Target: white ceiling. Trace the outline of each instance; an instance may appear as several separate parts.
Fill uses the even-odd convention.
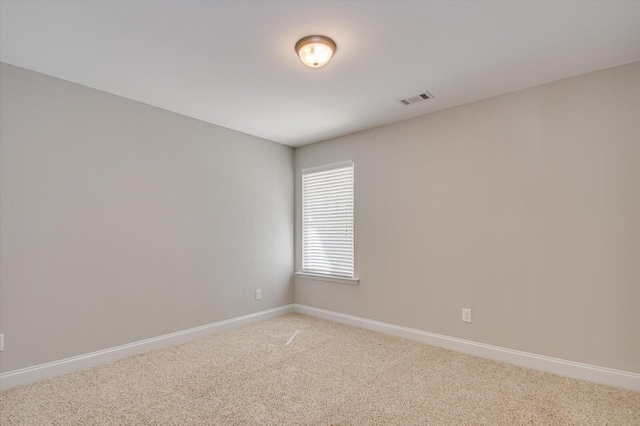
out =
[[[30,69],[236,130],[292,146],[299,146],[575,75],[640,60],[640,2],[512,2],[286,1],[44,1],[1,2],[0,16],[0,61]],[[337,53],[326,67],[314,70],[304,67],[293,50],[297,40],[312,33],[332,37],[338,45]],[[405,108],[395,101],[427,90],[437,98]]]

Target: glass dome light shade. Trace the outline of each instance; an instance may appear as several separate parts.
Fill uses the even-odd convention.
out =
[[[312,68],[318,68],[328,63],[336,50],[336,45],[334,41],[324,36],[309,36],[299,40],[296,44],[295,49],[303,63]]]

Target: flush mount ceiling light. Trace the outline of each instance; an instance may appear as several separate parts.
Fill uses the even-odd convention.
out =
[[[312,68],[318,68],[328,63],[337,48],[335,42],[331,39],[327,37],[318,35],[304,37],[295,44],[295,49],[303,63]]]

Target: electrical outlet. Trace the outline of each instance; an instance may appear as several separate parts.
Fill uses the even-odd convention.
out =
[[[261,300],[262,295],[261,290],[262,289],[258,289],[257,291],[256,289],[255,296],[256,300]]]
[[[0,351],[4,351],[4,334],[0,334]]]
[[[472,310],[467,308],[463,308],[462,311],[462,321],[464,322],[471,323],[472,321]]]

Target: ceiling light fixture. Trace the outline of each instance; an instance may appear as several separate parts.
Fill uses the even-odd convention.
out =
[[[335,52],[337,47],[334,41],[328,37],[317,35],[311,35],[303,38],[296,43],[295,49],[304,64],[312,68],[318,68],[327,64]]]

